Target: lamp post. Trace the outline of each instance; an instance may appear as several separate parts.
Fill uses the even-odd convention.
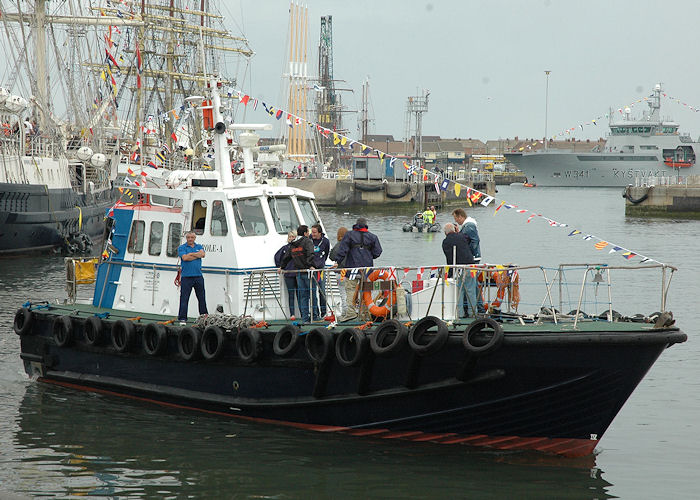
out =
[[[548,141],[547,128],[548,122],[547,124],[548,118],[548,88],[549,76],[552,70],[545,70],[546,80],[546,85],[545,108],[545,126],[544,149],[547,150]]]

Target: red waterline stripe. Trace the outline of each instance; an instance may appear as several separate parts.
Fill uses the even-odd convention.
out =
[[[195,411],[213,415],[231,417],[248,421],[280,425],[318,432],[337,432],[353,436],[379,436],[384,439],[398,439],[419,442],[424,442],[428,441],[441,444],[464,444],[505,450],[510,449],[534,450],[546,453],[551,453],[573,458],[590,455],[593,451],[599,440],[535,437],[501,436],[475,435],[463,436],[452,433],[424,433],[420,431],[413,431],[391,432],[387,429],[354,429],[343,426],[331,426],[315,424],[309,424],[233,414],[214,410],[210,410],[152,399],[123,393],[39,377],[39,381],[69,388],[90,392],[120,397],[167,407]]]

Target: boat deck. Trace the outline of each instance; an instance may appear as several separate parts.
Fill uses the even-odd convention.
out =
[[[504,321],[501,325],[505,333],[519,334],[571,332],[602,333],[652,331],[654,324],[648,323],[622,321],[610,322],[598,319],[579,320],[575,328],[572,320],[569,319],[555,323],[553,321],[531,322],[523,324],[517,321]],[[57,315],[70,315],[77,318],[83,317],[98,316],[110,321],[125,319],[144,325],[151,323],[173,324],[178,321],[171,315],[163,315],[105,308],[101,308],[88,304],[65,304],[33,304],[32,309],[48,310]],[[451,323],[450,330],[461,330],[472,322],[474,318],[464,318]],[[330,323],[323,321],[303,324],[295,322],[304,328],[327,327]],[[335,326],[336,330],[364,325],[364,322],[343,322]],[[291,323],[285,320],[271,320],[267,322],[273,330]],[[187,323],[191,326],[196,323],[190,318]],[[255,316],[255,321],[262,321],[263,317]]]

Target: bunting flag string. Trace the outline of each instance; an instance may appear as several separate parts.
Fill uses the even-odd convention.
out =
[[[551,228],[568,228],[570,224],[564,223],[518,206],[480,191],[472,187],[446,178],[442,178],[440,174],[427,170],[416,163],[402,160],[402,165],[409,177],[417,176],[427,182],[431,176],[437,192],[447,191],[452,184],[457,197],[464,191],[467,203],[471,206],[477,204],[488,207],[491,203],[495,203],[494,216],[503,208],[507,210],[514,209],[517,214],[527,215],[526,224],[536,219],[543,219]],[[376,149],[300,116],[260,101],[265,112],[279,120],[282,116],[286,116],[286,122],[289,127],[300,125],[307,126],[318,131],[320,135],[332,141],[335,146],[347,148],[352,152],[356,145],[362,155],[368,155],[371,151],[382,161],[387,160],[392,167],[398,158],[392,154]],[[582,241],[595,241],[594,247],[597,251],[609,247],[609,253],[617,253],[628,260],[639,258],[641,263],[660,262],[644,255],[608,241],[591,234],[587,234],[582,237]],[[232,89],[228,94],[245,106],[250,102],[258,102],[256,98],[239,90]],[[567,233],[569,237],[583,235],[581,231],[576,228]],[[581,125],[593,124],[603,117],[599,117]],[[638,103],[649,99],[646,97],[634,102]],[[623,112],[621,107],[618,111]]]

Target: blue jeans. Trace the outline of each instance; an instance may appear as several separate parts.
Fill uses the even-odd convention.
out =
[[[310,322],[309,304],[310,294],[310,284],[308,275],[305,271],[301,271],[296,275],[297,283],[297,294],[300,312],[303,322]]]
[[[320,319],[326,316],[327,308],[325,292],[325,278],[320,278],[320,272],[312,272],[312,289],[311,294],[314,319]]]
[[[297,296],[297,274],[284,274],[284,280],[288,293],[288,297],[290,316],[295,316],[295,308],[294,304]]]
[[[470,316],[469,312],[471,311],[471,316],[476,316],[473,309],[478,307],[477,302],[477,280],[476,276],[472,277],[470,269],[465,269],[461,271],[463,273],[458,283],[459,289],[459,305],[465,317]]]
[[[187,319],[188,305],[192,289],[194,288],[198,303],[200,315],[208,313],[206,305],[204,281],[203,276],[197,276],[193,277],[181,277],[181,288],[178,321],[186,321]]]

